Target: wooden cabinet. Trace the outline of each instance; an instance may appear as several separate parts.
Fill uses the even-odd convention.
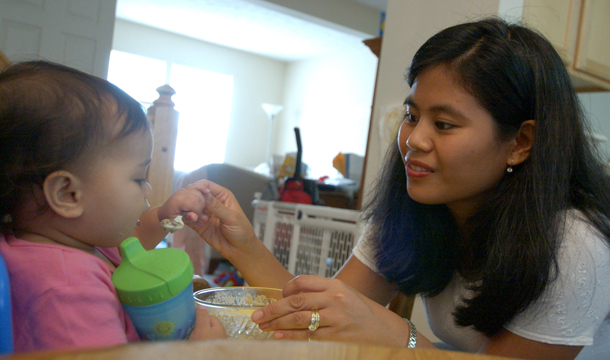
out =
[[[546,36],[555,47],[563,60],[571,76],[577,91],[591,91],[610,90],[610,42],[608,38],[610,31],[610,1],[606,0],[524,0],[523,19],[526,24],[538,30]]]
[[[577,54],[574,69],[576,73],[585,79],[597,84],[606,89],[610,89],[610,42],[608,38],[610,35],[610,1],[606,0],[586,0],[582,7],[581,22],[578,40]]]
[[[108,60],[112,47],[113,33],[116,15],[116,6],[117,0],[87,1],[58,0],[54,1],[29,0],[12,1],[0,0],[0,48],[12,62],[36,59],[45,59],[69,66],[101,78],[106,78],[108,69]]]
[[[582,0],[524,0],[523,18],[525,25],[529,26],[543,33],[554,46],[564,62],[570,68],[573,64],[573,60],[575,52],[578,24],[578,16]]]

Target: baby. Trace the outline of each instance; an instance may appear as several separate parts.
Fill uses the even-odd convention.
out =
[[[39,61],[21,63],[10,66],[0,73],[0,156],[2,160],[0,171],[0,252],[8,267],[11,286],[15,351],[93,347],[116,345],[140,340],[136,331],[121,305],[110,277],[121,260],[117,246],[127,237],[136,236],[147,250],[154,248],[167,234],[159,222],[180,216],[187,225],[200,221],[205,205],[202,185],[194,184],[176,192],[161,206],[150,209],[146,199],[152,190],[146,179],[147,168],[151,161],[153,142],[151,126],[139,103],[109,82],[61,65]],[[224,327],[203,309],[198,309],[196,324],[190,339],[209,339],[226,337]]]

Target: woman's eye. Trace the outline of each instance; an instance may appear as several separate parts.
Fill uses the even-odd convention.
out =
[[[147,183],[147,179],[136,179],[135,181],[141,186]]]
[[[413,115],[409,113],[406,113],[404,117],[404,121],[406,121],[408,123],[412,123],[417,122],[417,118]]]
[[[437,121],[435,124],[436,127],[440,130],[448,130],[454,127],[453,125],[445,122]]]

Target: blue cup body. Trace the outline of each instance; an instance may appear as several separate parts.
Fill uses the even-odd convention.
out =
[[[8,271],[1,253],[0,255],[0,357],[10,354],[14,351],[13,344],[13,333],[12,312],[9,280]]]
[[[193,285],[192,281],[185,289],[175,296],[167,300],[156,304],[144,306],[138,306],[122,305],[130,317],[136,329],[142,340],[174,340],[187,339],[191,332],[194,326],[196,309],[193,297]]]

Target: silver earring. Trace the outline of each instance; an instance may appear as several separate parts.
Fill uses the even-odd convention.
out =
[[[507,169],[506,168],[507,173],[512,173],[513,171],[513,170],[512,166],[509,165]]]

